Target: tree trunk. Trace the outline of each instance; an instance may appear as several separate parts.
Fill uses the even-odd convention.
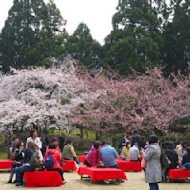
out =
[[[83,139],[84,135],[84,131],[82,126],[80,129],[80,138]]]

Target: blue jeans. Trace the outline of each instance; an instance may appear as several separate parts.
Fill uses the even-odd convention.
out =
[[[23,166],[18,167],[17,166],[15,170],[17,183],[19,184],[23,184],[23,178],[24,172],[28,171],[32,171],[31,167],[27,165],[23,165]]]
[[[159,190],[159,188],[158,183],[149,183],[150,190]]]

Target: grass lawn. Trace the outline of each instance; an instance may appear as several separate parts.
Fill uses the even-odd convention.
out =
[[[7,159],[7,150],[6,152],[0,151],[0,159]]]

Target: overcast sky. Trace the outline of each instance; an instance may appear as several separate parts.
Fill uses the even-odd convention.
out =
[[[118,3],[118,0],[54,0],[54,1],[61,12],[63,17],[67,20],[66,30],[71,34],[72,34],[77,27],[80,22],[82,22],[86,23],[89,28],[94,39],[98,41],[102,44],[104,39],[110,32],[112,28],[111,22],[113,14],[115,13],[116,9],[115,9]],[[1,0],[0,3],[0,30],[1,30],[8,15],[8,11],[11,7],[13,3],[13,0]],[[47,1],[49,0],[44,0]]]

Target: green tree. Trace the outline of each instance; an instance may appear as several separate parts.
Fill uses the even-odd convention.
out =
[[[60,55],[63,54],[64,50],[65,50],[64,43],[65,39],[69,36],[68,35],[64,27],[66,24],[66,20],[63,19],[59,10],[56,6],[53,0],[50,0],[46,6],[45,13],[45,15],[43,15],[43,27],[39,35],[41,39],[41,40],[37,45],[37,46],[34,50],[36,54],[40,55],[41,59],[38,60],[37,65],[42,65],[44,64],[43,60],[48,57],[55,57]]]
[[[117,11],[114,15],[112,19],[113,30],[110,35],[108,35],[105,41],[105,49],[108,49],[105,59],[105,63],[110,64],[114,67],[118,69],[120,73],[125,75],[131,72],[131,68],[132,68],[140,72],[144,72],[148,68],[158,65],[160,56],[160,49],[162,45],[162,38],[160,32],[160,23],[157,12],[152,8],[150,1],[146,0],[120,0],[117,7]]]
[[[74,31],[73,35],[70,36],[66,45],[66,52],[76,59],[80,60],[81,63],[86,66],[93,64],[98,64],[102,58],[102,55],[101,46],[98,42],[93,39],[90,33],[90,31],[86,24],[82,23],[81,22],[75,31]]]
[[[190,5],[188,0],[182,1],[184,0],[173,0],[171,6],[171,11],[173,14],[173,19],[165,24],[164,29],[163,36],[164,40],[164,44],[162,56],[163,63],[165,74],[168,75],[171,73],[178,74],[180,73],[186,75],[189,73],[190,69],[189,65],[190,61]]]
[[[30,66],[41,63],[45,58],[57,54],[52,52],[59,51],[57,46],[62,46],[62,38],[64,34],[60,32],[60,28],[63,27],[64,21],[52,0],[46,5],[43,0],[14,0],[14,4],[9,11],[8,17],[2,30],[0,41],[0,61],[3,67],[3,70],[6,71],[9,69],[9,66],[13,66],[14,68],[18,68]]]

